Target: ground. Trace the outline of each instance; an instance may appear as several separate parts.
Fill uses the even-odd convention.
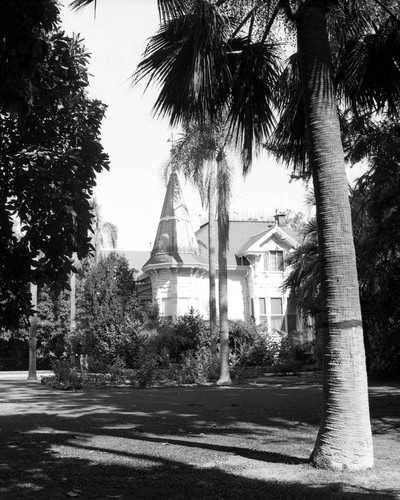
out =
[[[246,384],[228,387],[202,386],[138,389],[122,388],[61,392],[33,382],[0,378],[0,499],[124,499],[268,499],[275,500],[400,499],[400,383],[371,383],[370,396],[376,465],[374,469],[361,473],[321,471],[311,467],[308,462],[318,428],[322,388],[315,382],[307,382],[299,377],[269,378]]]

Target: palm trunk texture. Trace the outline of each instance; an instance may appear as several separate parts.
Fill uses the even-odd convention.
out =
[[[321,426],[311,458],[316,467],[357,470],[373,467],[373,450],[369,412],[367,378],[360,303],[347,182],[331,65],[331,55],[326,26],[326,0],[305,0],[299,11],[297,28],[299,60],[308,132],[309,154],[316,199],[318,232],[322,274],[323,293],[326,301],[326,325],[324,337],[323,408]]]
[[[35,311],[33,315],[30,319],[29,336],[29,361],[28,380],[37,380],[37,320],[37,285],[32,283],[30,286],[32,298],[32,305]]]
[[[76,355],[75,348],[75,342],[76,320],[76,276],[72,271],[70,278],[70,286],[71,290],[70,293],[70,337],[71,357],[70,364],[71,362],[71,367],[75,369],[77,365]]]
[[[216,385],[231,385],[231,380],[229,366],[229,334],[228,311],[228,304],[227,269],[227,253],[229,216],[226,212],[225,200],[223,201],[220,193],[218,193],[218,272],[219,310],[220,332],[220,376]],[[217,168],[221,168],[220,163]]]
[[[217,360],[217,336],[218,332],[217,325],[216,285],[216,204],[216,170],[213,164],[211,169],[208,193],[209,222],[208,231],[209,265],[209,310],[210,326],[211,348],[211,354],[214,361]]]

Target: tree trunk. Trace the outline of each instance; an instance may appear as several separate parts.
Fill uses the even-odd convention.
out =
[[[216,293],[216,212],[217,208],[216,199],[216,169],[214,163],[212,163],[210,173],[208,196],[208,237],[209,259],[209,310],[210,326],[211,348],[211,354],[214,361],[217,361],[217,316]]]
[[[28,380],[37,380],[37,316],[37,285],[32,283],[31,283],[30,287],[31,291],[32,301],[32,306],[35,311],[33,315],[30,319],[29,336],[29,365]]]
[[[219,278],[218,282],[219,298],[220,337],[220,376],[216,385],[231,385],[231,380],[229,366],[229,335],[228,312],[227,281],[227,252],[229,224],[229,218],[225,201],[225,196],[218,192],[218,265],[219,269],[218,274]],[[222,168],[221,162],[217,168]]]
[[[71,287],[70,295],[70,335],[71,357],[71,368],[78,369],[80,372],[80,357],[77,351],[76,328],[76,274],[73,272],[71,272],[70,281],[70,289]]]
[[[347,180],[346,176],[335,92],[332,75],[331,56],[326,23],[326,0],[306,0],[299,10],[297,23],[299,62],[308,131],[308,148],[316,198],[318,231],[322,278],[323,293],[326,303],[326,325],[324,329],[323,410],[321,426],[311,458],[317,467],[358,470],[373,466],[373,452],[368,400],[368,391],[360,303]]]

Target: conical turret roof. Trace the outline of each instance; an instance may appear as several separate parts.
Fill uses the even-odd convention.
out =
[[[192,266],[197,265],[205,268],[205,259],[201,256],[198,244],[184,199],[177,174],[173,171],[169,180],[156,236],[150,259],[146,263],[143,267],[143,269],[153,266],[159,267],[160,264],[175,264]]]

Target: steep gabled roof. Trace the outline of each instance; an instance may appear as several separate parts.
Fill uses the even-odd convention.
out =
[[[288,228],[276,226],[269,228],[262,232],[255,235],[248,240],[241,248],[236,251],[236,256],[241,257],[251,254],[259,254],[263,247],[267,242],[273,238],[280,243],[285,246],[293,248],[297,246],[298,244],[297,240],[286,230]]]
[[[254,235],[259,233],[268,228],[272,225],[271,221],[260,221],[252,220],[250,221],[230,221],[229,226],[229,244],[227,258],[228,266],[235,266],[238,264],[236,256],[236,253],[239,248]],[[206,223],[196,232],[196,236],[199,242],[201,252],[207,259],[208,251],[208,223]]]
[[[238,220],[230,221],[229,226],[229,245],[227,258],[229,267],[238,265],[238,257],[245,256],[244,249],[256,243],[261,238],[271,232],[276,227],[275,222],[272,217],[272,220]],[[207,259],[208,249],[208,222],[200,227],[196,232],[196,236],[198,240],[201,252]],[[298,237],[297,232],[285,226],[277,228],[289,238],[291,244],[298,241]]]
[[[143,269],[146,270],[152,266],[166,265],[191,266],[196,265],[205,266],[206,261],[201,255],[197,240],[194,233],[188,211],[183,196],[177,174],[173,172],[170,177],[161,214],[157,232],[150,259],[144,264]]]

